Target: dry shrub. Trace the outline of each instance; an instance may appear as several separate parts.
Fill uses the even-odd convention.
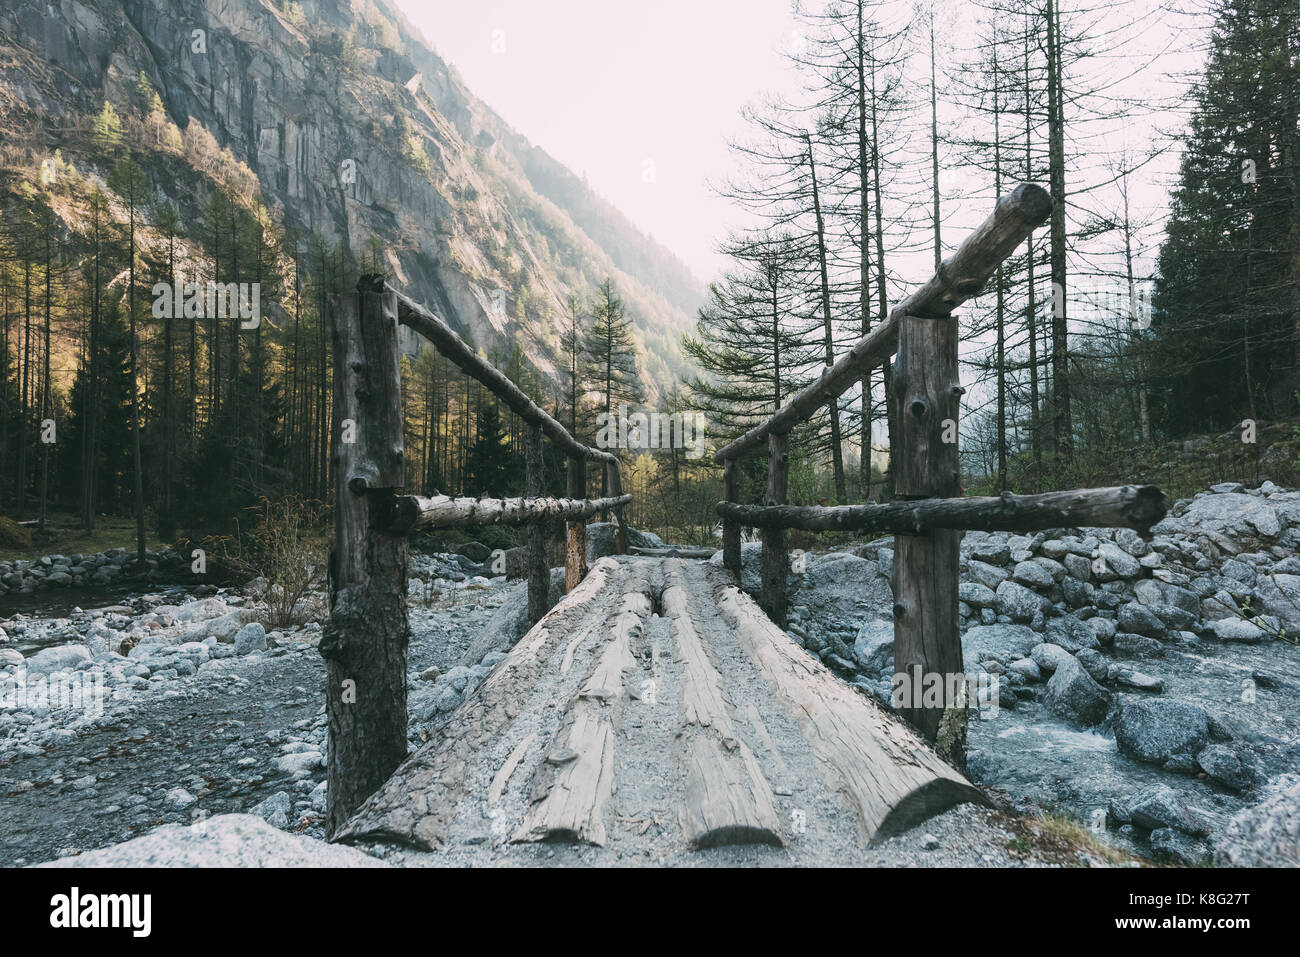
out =
[[[269,627],[284,627],[299,622],[308,610],[310,588],[325,581],[329,550],[328,508],[320,502],[291,495],[274,501],[263,497],[258,506],[248,509],[248,516],[237,523],[236,534],[227,541],[224,557],[234,569],[251,579],[262,579],[261,596],[266,605]]]

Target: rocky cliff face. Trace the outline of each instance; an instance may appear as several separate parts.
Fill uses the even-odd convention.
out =
[[[555,326],[569,293],[583,293],[612,274],[639,330],[642,366],[652,390],[682,368],[675,347],[703,293],[686,268],[591,193],[566,169],[517,134],[474,96],[385,1],[348,0],[13,0],[0,13],[0,110],[9,150],[34,166],[56,149],[74,162],[93,118],[106,102],[124,109],[143,77],[158,91],[167,120],[183,131],[195,122],[253,173],[270,208],[281,207],[286,228],[346,242],[358,258],[378,258],[400,287],[440,312],[483,350],[520,342],[543,374],[554,374]],[[195,213],[202,195],[189,195],[183,179],[154,169],[154,186]]]

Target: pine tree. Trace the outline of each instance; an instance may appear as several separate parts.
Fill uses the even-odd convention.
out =
[[[601,406],[606,414],[614,412],[618,404],[641,401],[643,394],[636,366],[635,341],[632,332],[632,324],[611,279],[607,278],[600,286],[594,303],[592,322],[582,339],[585,359],[585,382],[590,389],[599,393]]]
[[[1218,0],[1206,72],[1195,91],[1196,107],[1160,255],[1154,298],[1156,417],[1175,434],[1236,426],[1244,416],[1279,415],[1291,407],[1297,369],[1295,343],[1300,317],[1300,160],[1296,149],[1300,115],[1300,64],[1295,43],[1300,31],[1300,10],[1292,0]]]

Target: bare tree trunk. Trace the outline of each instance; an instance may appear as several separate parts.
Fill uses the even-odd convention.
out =
[[[835,363],[833,328],[824,226],[816,170],[816,164],[810,135],[805,133],[815,217],[820,273],[820,286],[823,321],[825,362],[828,369]],[[842,503],[848,501],[844,473],[837,396],[829,400],[830,434],[833,478],[837,500]]]
[[[1052,205],[1050,230],[1053,301],[1052,335],[1053,435],[1056,454],[1068,464],[1073,455],[1073,432],[1071,410],[1071,388],[1069,379],[1066,212],[1065,187],[1064,126],[1059,0],[1047,0],[1048,35],[1050,190]]]

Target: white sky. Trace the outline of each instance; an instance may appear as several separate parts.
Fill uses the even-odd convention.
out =
[[[743,132],[738,110],[757,93],[791,76],[780,53],[789,43],[794,23],[785,0],[395,0],[439,54],[458,70],[472,92],[496,110],[509,124],[588,181],[593,188],[686,262],[701,279],[708,279],[720,263],[713,248],[735,212],[708,187],[732,167],[726,137]],[[505,52],[493,53],[493,33],[504,30]],[[654,163],[654,183],[643,182],[644,162]]]
[[[712,279],[723,264],[715,249],[729,228],[747,220],[709,185],[724,182],[737,164],[726,143],[747,133],[739,110],[769,92],[796,97],[801,81],[784,56],[798,38],[799,24],[784,0],[395,0],[438,53],[458,70],[471,91],[495,109],[509,124],[588,181],[593,188],[686,262],[702,280]],[[1154,62],[1124,91],[1138,99],[1171,93],[1173,80],[1200,62],[1190,51],[1201,21],[1175,16],[1151,29],[1148,21],[1160,0],[1122,0],[1100,12],[1098,48],[1117,45]],[[944,210],[958,214],[945,230],[945,245],[958,240],[989,212],[988,184],[968,182],[959,157],[943,156],[944,184],[967,195]],[[941,89],[944,65],[957,66],[963,48],[973,43],[974,4],[960,0],[936,0]],[[1152,210],[1160,220],[1177,157],[1173,151],[1134,182],[1135,216]],[[1158,129],[1177,129],[1181,118],[1166,114],[1119,126],[1106,137],[1115,145],[1149,142]],[[894,23],[911,18],[913,0],[888,0],[880,12]],[[1112,57],[1083,67],[1109,78],[1126,71],[1128,62]],[[918,282],[928,277],[929,258],[923,254],[905,271]],[[1086,19],[1089,0],[1066,0],[1064,9]],[[928,85],[928,65],[917,57],[918,80]],[[952,107],[941,102],[941,118],[953,116]],[[647,163],[653,163],[653,183],[644,174]],[[1158,226],[1147,239],[1158,240]]]

